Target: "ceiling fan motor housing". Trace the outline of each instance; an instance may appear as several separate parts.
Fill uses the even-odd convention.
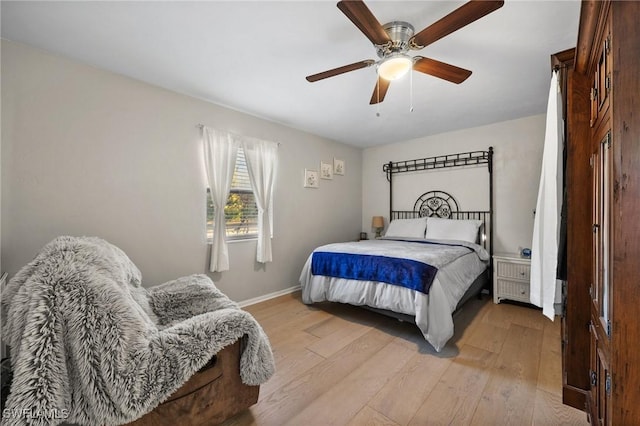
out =
[[[376,45],[377,53],[380,58],[385,58],[393,54],[402,53],[406,53],[409,49],[409,40],[414,36],[414,27],[409,23],[402,21],[393,21],[383,25],[384,32],[385,30],[392,42],[382,45]]]

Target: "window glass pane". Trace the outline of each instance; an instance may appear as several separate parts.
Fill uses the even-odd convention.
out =
[[[229,239],[236,239],[254,237],[257,235],[257,208],[254,196],[252,191],[235,190],[231,190],[225,207],[226,229],[226,234]]]
[[[247,170],[246,162],[243,150],[239,148],[233,177],[230,191],[225,208],[226,230],[227,240],[254,238],[257,236],[257,208],[254,195],[251,187]],[[213,219],[214,209],[209,190],[207,190],[207,235],[208,239],[212,239],[213,235]]]

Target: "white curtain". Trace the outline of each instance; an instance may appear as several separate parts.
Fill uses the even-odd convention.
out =
[[[277,168],[277,153],[278,147],[277,143],[249,138],[243,138],[242,146],[244,151],[247,167],[258,210],[258,235],[256,260],[261,263],[272,262],[272,252],[271,241],[273,233],[273,190]]]
[[[554,71],[551,80],[546,120],[546,127],[540,183],[536,207],[532,242],[530,298],[531,303],[543,308],[543,314],[553,320],[555,312],[554,305],[557,284],[556,275],[558,256],[558,248],[562,199],[562,158],[563,136],[562,113],[561,99],[559,95],[558,72]]]
[[[224,209],[227,202],[236,161],[237,152],[239,144],[231,134],[203,126],[203,135],[204,157],[208,182],[214,207],[214,228],[210,264],[210,272],[229,270],[229,260],[226,239],[226,225]]]

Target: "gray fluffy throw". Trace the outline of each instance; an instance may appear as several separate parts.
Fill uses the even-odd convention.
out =
[[[274,361],[268,339],[255,319],[219,291],[206,275],[193,275],[147,289],[141,286],[141,273],[120,249],[98,238],[59,237],[45,246],[36,258],[15,275],[2,295],[3,338],[10,346],[13,380],[6,408],[3,412],[3,425],[54,425],[66,422],[84,425],[114,425],[133,421],[150,411],[174,392],[215,354],[240,338],[246,338],[241,360],[241,379],[247,385],[258,385],[268,380],[274,371]]]

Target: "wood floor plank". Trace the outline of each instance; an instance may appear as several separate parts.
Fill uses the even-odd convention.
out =
[[[560,335],[560,320],[557,318],[555,322],[546,321],[543,333],[543,349],[540,356],[540,366],[537,382],[537,388],[546,392],[555,394],[562,397],[562,373],[561,362],[562,353]]]
[[[335,316],[330,316],[324,320],[304,329],[304,331],[319,338],[326,337],[339,330],[343,327],[349,322],[339,317]]]
[[[415,324],[404,323],[354,306],[329,303],[307,306],[302,303],[298,292],[245,308],[260,321],[270,339],[277,363],[275,376],[262,386],[258,404],[225,422],[223,426],[281,426],[288,423],[307,426],[337,424],[360,425],[465,425],[474,424],[545,425],[587,425],[585,413],[561,404],[560,321],[552,322],[542,316],[541,311],[518,305],[503,303],[496,305],[488,298],[470,301],[454,318],[455,335],[439,354],[425,341]],[[315,345],[327,358],[307,349]]]
[[[490,306],[488,302],[489,298],[484,295],[482,299],[473,298],[454,314],[454,335],[451,340],[451,343],[455,343],[459,347],[463,346],[474,332],[477,326],[481,323],[480,319],[485,315]]]
[[[313,401],[286,424],[293,425],[311,425],[321,417],[323,424],[347,424],[385,384],[397,374],[414,354],[414,351],[391,341],[370,358],[333,386],[330,392],[325,393]]]
[[[512,324],[507,338],[495,364],[490,370],[491,377],[483,391],[471,423],[481,425],[487,424],[498,425],[529,424],[531,421],[536,390],[536,383],[538,375],[540,354],[542,342],[542,331],[518,325]]]
[[[486,322],[480,322],[474,329],[473,333],[468,338],[466,341],[467,344],[495,353],[500,353],[508,334],[509,330]]]
[[[276,362],[281,362],[297,353],[302,349],[306,349],[306,347],[318,341],[318,337],[309,334],[303,331],[294,330],[285,337],[283,336],[277,340],[277,344],[273,341],[271,341],[273,354]]]
[[[355,322],[346,321],[338,318],[331,324],[340,326],[336,328],[329,334],[327,334],[314,343],[307,346],[308,349],[326,358],[330,357],[341,349],[371,330],[372,326]]]
[[[260,323],[263,327],[270,341],[273,345],[279,342],[285,342],[290,339],[292,335],[298,332],[304,332],[304,329],[321,322],[332,316],[329,313],[319,310],[314,311],[310,310],[303,315],[299,315],[292,319],[280,323],[264,325]]]
[[[254,317],[264,319],[274,314],[281,312],[285,306],[290,306],[301,303],[301,295],[300,291],[296,291],[254,304],[243,307],[243,309],[252,314]]]
[[[531,306],[520,310],[521,306],[503,304],[506,306],[510,306],[509,314],[511,318],[511,322],[514,324],[520,325],[524,327],[542,330],[546,323],[550,322],[550,320],[542,314],[542,310]],[[514,313],[518,312],[518,314]]]
[[[261,387],[260,394],[261,399],[266,397],[297,377],[304,374],[317,365],[326,359],[312,351],[308,350],[305,346],[319,339],[304,332],[297,332],[288,339],[273,347],[274,356],[276,363],[276,374],[266,383]]]
[[[554,426],[584,426],[588,425],[586,413],[569,406],[562,404],[562,396],[554,393],[549,393],[545,391],[538,389],[536,393],[535,405],[532,425],[545,426],[553,425]]]
[[[393,421],[377,411],[368,406],[364,406],[358,413],[346,426],[400,426],[399,424]]]
[[[290,356],[284,361],[276,363],[277,374],[261,387],[260,398],[265,398],[275,392],[278,392],[285,384],[306,373],[326,359],[311,351],[304,349],[299,349],[297,353]]]
[[[452,359],[418,353],[414,355],[401,371],[395,376],[374,396],[368,405],[388,418],[402,425],[408,424],[411,419],[432,390],[452,361]]]
[[[271,329],[275,331],[281,328],[286,324],[290,327],[299,323],[299,321],[308,316],[314,314],[318,316],[328,317],[330,315],[312,306],[305,305],[297,301],[293,300],[282,305],[271,307],[276,311],[264,318],[259,315],[254,316],[265,330]]]
[[[411,425],[421,426],[434,424],[435,425],[462,425],[469,424],[482,393],[490,377],[490,369],[497,359],[497,355],[491,352],[468,345],[464,345],[459,355],[453,360],[431,392],[409,423]]]
[[[542,311],[532,307],[509,303],[500,303],[487,310],[482,320],[490,323],[494,325],[509,329],[511,324],[517,324],[525,327],[542,330],[547,319],[542,315]]]
[[[380,321],[378,325],[378,328],[394,336],[397,342],[420,352],[425,352],[436,353],[432,346],[426,341],[420,330],[415,323],[406,322],[386,316],[373,313],[371,314],[380,316]]]
[[[324,394],[331,391],[335,385],[378,352],[391,341],[393,337],[374,329],[373,329],[368,332],[342,349],[333,356],[325,360],[306,373],[283,385],[278,391],[259,401],[250,411],[265,424],[284,424]]]
[[[249,409],[247,409],[227,420],[223,422],[220,426],[266,426],[268,423],[260,421],[254,417],[253,412]]]

